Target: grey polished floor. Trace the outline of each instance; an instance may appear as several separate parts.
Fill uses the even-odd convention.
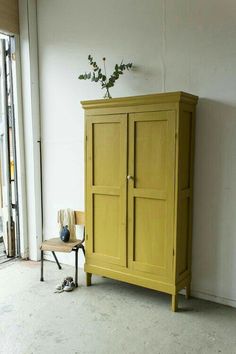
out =
[[[39,282],[40,263],[25,261],[13,261],[0,266],[0,354],[7,354],[56,353],[71,354],[96,353],[100,354],[133,353],[155,353],[166,354],[215,353],[236,354],[236,309],[196,299],[186,300],[180,295],[180,310],[177,314],[170,311],[170,296],[146,289],[107,279],[98,277],[93,278],[94,285],[88,288],[85,285],[85,278],[82,270],[80,270],[80,287],[70,293],[54,293],[55,286],[67,275],[73,275],[74,271],[72,267],[66,266],[60,272],[52,262],[45,262],[45,283]]]

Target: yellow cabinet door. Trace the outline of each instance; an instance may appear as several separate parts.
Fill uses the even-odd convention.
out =
[[[174,204],[175,146],[175,111],[158,111],[154,112],[135,113],[129,115],[129,151],[128,174],[128,227],[129,249],[129,266],[133,271],[142,272],[144,277],[169,279],[172,277],[173,257]]]
[[[122,115],[115,115],[93,116],[87,119],[87,141],[86,145],[87,153],[86,167],[87,179],[87,195],[86,199],[87,203],[86,208],[87,215],[86,232],[87,236],[86,247],[86,260],[91,264],[113,264],[121,266],[126,266],[127,262],[126,243],[126,195],[127,155],[127,114]]]

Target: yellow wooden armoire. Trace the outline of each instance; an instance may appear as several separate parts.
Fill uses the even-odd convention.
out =
[[[172,294],[172,310],[177,311],[177,292],[186,287],[186,297],[190,294],[191,271],[191,241],[192,219],[193,174],[195,110],[198,97],[182,92],[169,93],[101,100],[83,101],[82,105],[85,110],[85,138],[86,214],[86,254],[85,271],[87,275],[87,285],[91,285],[91,275],[96,274]]]

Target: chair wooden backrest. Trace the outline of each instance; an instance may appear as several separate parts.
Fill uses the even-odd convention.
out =
[[[75,211],[75,224],[78,225],[85,225],[85,213],[80,211]]]

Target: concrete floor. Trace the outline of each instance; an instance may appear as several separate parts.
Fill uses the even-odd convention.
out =
[[[139,287],[99,277],[93,277],[94,286],[87,288],[85,284],[85,279],[82,269],[80,273],[80,286],[71,293],[54,293],[55,286],[67,275],[73,275],[74,269],[66,265],[60,272],[52,262],[45,262],[45,283],[39,282],[40,264],[35,262],[25,261],[13,261],[0,266],[0,354],[29,354],[33,353],[68,354],[101,354],[140,354],[159,354],[174,354],[213,353],[236,354],[236,309],[200,300],[192,299],[188,301],[180,296],[180,312],[174,314],[170,310],[170,296]]]

